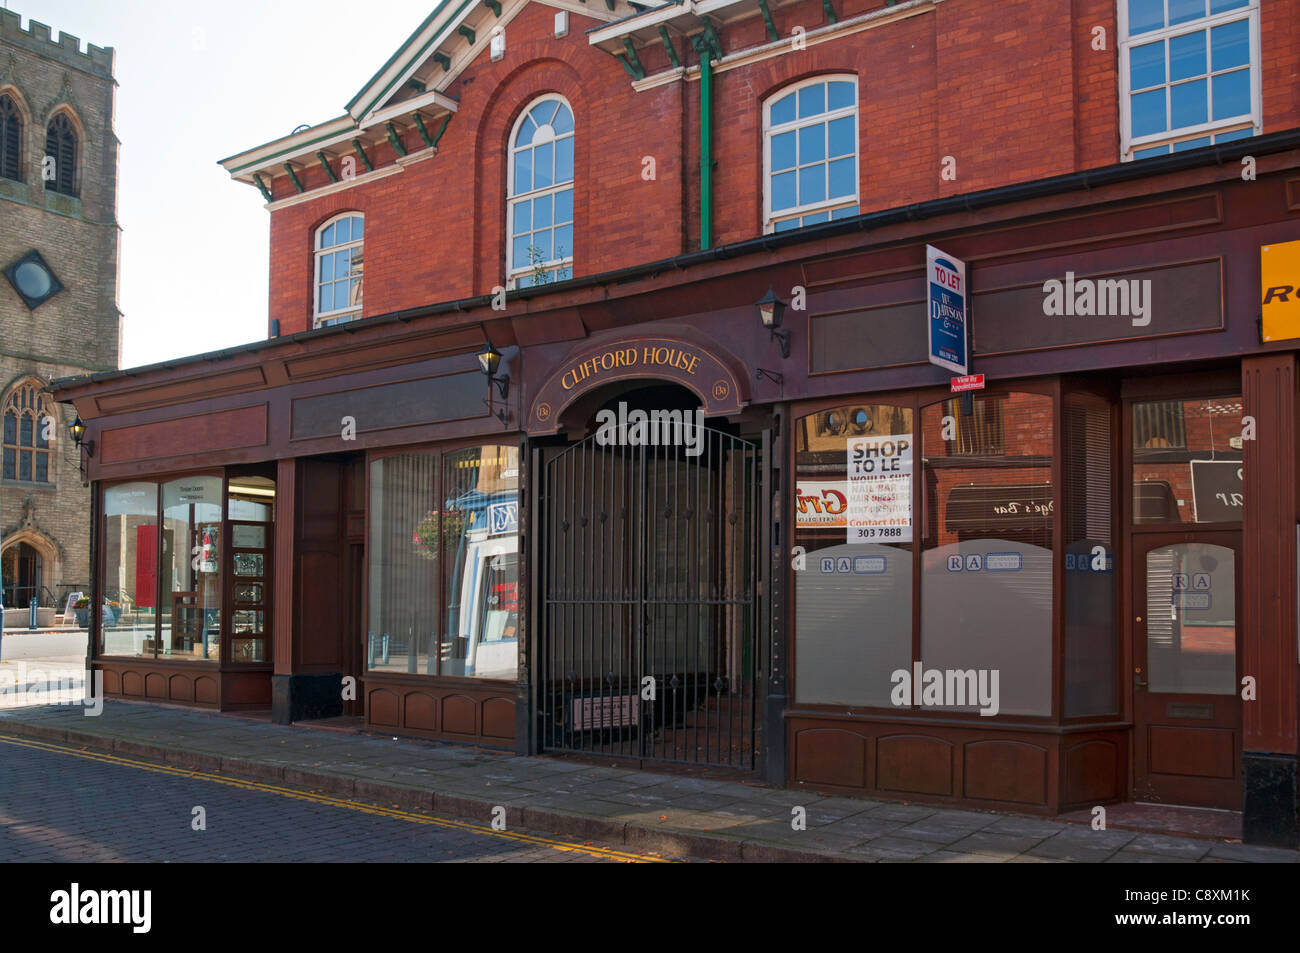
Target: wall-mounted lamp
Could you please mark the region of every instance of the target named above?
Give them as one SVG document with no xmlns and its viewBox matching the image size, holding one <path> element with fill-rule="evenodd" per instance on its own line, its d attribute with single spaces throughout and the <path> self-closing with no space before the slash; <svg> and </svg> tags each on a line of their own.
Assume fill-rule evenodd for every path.
<svg viewBox="0 0 1300 953">
<path fill-rule="evenodd" d="M 69 431 L 75 446 L 80 449 L 84 447 L 87 457 L 93 457 L 95 449 L 95 441 L 84 441 L 85 434 L 87 429 L 85 425 L 78 415 L 69 427 Z"/>
<path fill-rule="evenodd" d="M 790 331 L 781 327 L 786 307 L 786 303 L 775 296 L 773 289 L 769 287 L 768 293 L 756 303 L 763 328 L 769 329 L 770 337 L 778 341 L 783 359 L 789 357 L 790 351 Z"/>
<path fill-rule="evenodd" d="M 508 394 L 509 378 L 496 376 L 502 357 L 501 353 L 489 342 L 487 349 L 477 355 L 481 369 L 489 381 L 496 384 L 502 400 L 505 400 Z"/>
</svg>

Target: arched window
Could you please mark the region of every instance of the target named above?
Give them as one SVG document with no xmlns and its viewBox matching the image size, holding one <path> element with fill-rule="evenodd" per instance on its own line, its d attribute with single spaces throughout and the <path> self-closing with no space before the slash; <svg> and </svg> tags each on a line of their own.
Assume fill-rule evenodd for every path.
<svg viewBox="0 0 1300 953">
<path fill-rule="evenodd" d="M 514 287 L 524 287 L 566 280 L 572 277 L 574 221 L 574 118 L 569 105 L 558 96 L 548 96 L 531 105 L 517 122 L 510 141 L 507 262 L 508 274 Z"/>
<path fill-rule="evenodd" d="M 0 178 L 22 181 L 21 151 L 22 147 L 22 115 L 17 104 L 9 94 L 0 95 Z"/>
<path fill-rule="evenodd" d="M 0 475 L 6 481 L 45 484 L 54 483 L 53 450 L 58 419 L 48 394 L 43 392 L 43 383 L 36 378 L 28 378 L 21 381 L 9 391 L 3 405 L 2 469 Z"/>
<path fill-rule="evenodd" d="M 73 124 L 65 114 L 60 113 L 48 124 L 44 175 L 45 189 L 76 197 L 76 167 L 78 147 L 77 137 Z"/>
<path fill-rule="evenodd" d="M 317 230 L 316 244 L 315 287 L 315 327 L 323 327 L 346 322 L 360 318 L 362 307 L 362 283 L 364 228 L 363 214 L 350 212 L 330 220 Z"/>
<path fill-rule="evenodd" d="M 764 188 L 765 232 L 778 232 L 858 214 L 858 187 L 857 80 L 852 75 L 815 78 L 777 92 L 764 106 Z"/>
</svg>

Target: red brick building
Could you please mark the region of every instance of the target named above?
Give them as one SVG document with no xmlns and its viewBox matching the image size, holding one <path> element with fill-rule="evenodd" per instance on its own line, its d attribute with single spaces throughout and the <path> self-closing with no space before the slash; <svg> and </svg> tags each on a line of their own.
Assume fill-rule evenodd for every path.
<svg viewBox="0 0 1300 953">
<path fill-rule="evenodd" d="M 110 694 L 271 711 L 282 721 L 349 713 L 384 731 L 558 753 L 728 767 L 796 787 L 1053 813 L 1130 799 L 1241 811 L 1247 840 L 1295 845 L 1297 836 L 1297 381 L 1289 273 L 1300 231 L 1300 2 L 1247 0 L 981 3 L 965 0 L 668 3 L 444 2 L 363 87 L 339 118 L 223 161 L 235 179 L 263 190 L 271 215 L 271 338 L 242 348 L 58 385 L 87 425 L 88 468 L 96 487 L 99 594 L 125 606 L 91 654 Z M 927 245 L 965 264 L 969 368 L 986 387 L 961 399 L 929 357 Z M 636 429 L 635 414 L 678 422 L 662 442 Z M 608 415 L 634 424 L 610 437 Z"/>
</svg>

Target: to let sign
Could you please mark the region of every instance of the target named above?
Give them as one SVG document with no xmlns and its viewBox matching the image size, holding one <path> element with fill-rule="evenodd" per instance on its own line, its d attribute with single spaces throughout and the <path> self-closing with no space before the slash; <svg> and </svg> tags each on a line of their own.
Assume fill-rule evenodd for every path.
<svg viewBox="0 0 1300 953">
<path fill-rule="evenodd" d="M 927 277 L 929 362 L 964 376 L 968 374 L 968 300 L 965 263 L 950 256 L 932 246 L 927 246 Z"/>
<path fill-rule="evenodd" d="M 911 433 L 886 436 L 851 438 L 847 446 L 847 510 L 845 522 L 848 544 L 860 544 L 877 542 L 912 542 L 912 518 L 911 483 L 914 439 Z"/>
</svg>

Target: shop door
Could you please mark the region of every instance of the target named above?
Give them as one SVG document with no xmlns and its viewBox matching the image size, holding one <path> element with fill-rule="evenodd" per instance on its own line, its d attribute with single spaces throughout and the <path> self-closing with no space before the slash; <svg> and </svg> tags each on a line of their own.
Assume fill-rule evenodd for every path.
<svg viewBox="0 0 1300 953">
<path fill-rule="evenodd" d="M 1237 810 L 1241 809 L 1241 713 L 1238 617 L 1240 534 L 1236 532 L 1135 535 L 1134 648 L 1133 668 L 1134 702 L 1135 800 Z"/>
<path fill-rule="evenodd" d="M 758 445 L 706 427 L 698 453 L 688 455 L 686 446 L 602 446 L 594 437 L 558 451 L 548 451 L 539 471 L 542 538 L 536 572 L 541 599 L 539 697 L 543 748 L 651 761 L 749 768 L 755 767 L 758 660 L 757 566 Z"/>
</svg>

